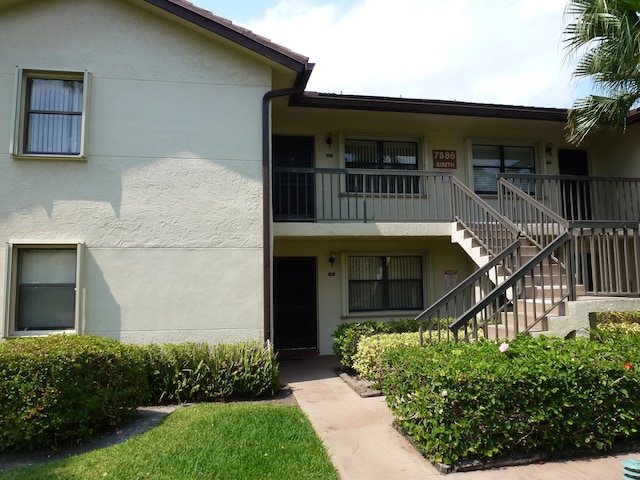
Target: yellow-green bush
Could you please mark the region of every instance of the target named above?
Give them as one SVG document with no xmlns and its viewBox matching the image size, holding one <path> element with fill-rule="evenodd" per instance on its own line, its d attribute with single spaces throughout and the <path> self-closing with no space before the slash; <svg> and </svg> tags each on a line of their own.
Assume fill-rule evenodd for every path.
<svg viewBox="0 0 640 480">
<path fill-rule="evenodd" d="M 625 334 L 636 334 L 640 333 L 640 323 L 605 323 L 598 326 L 599 330 L 607 332 Z"/>
<path fill-rule="evenodd" d="M 377 321 L 348 322 L 340 325 L 331 335 L 334 339 L 333 346 L 333 351 L 342 365 L 347 369 L 353 369 L 353 358 L 357 351 L 357 347 L 361 338 L 377 334 L 386 333 L 393 333 L 416 332 L 419 330 L 419 325 L 414 319 L 407 319 L 401 320 L 385 322 Z"/>
<path fill-rule="evenodd" d="M 357 351 L 353 358 L 353 367 L 361 378 L 372 381 L 379 382 L 384 374 L 382 362 L 386 353 L 393 349 L 419 345 L 419 333 L 415 332 L 410 332 L 406 333 L 379 334 L 367 337 L 362 337 L 358 344 Z"/>
</svg>

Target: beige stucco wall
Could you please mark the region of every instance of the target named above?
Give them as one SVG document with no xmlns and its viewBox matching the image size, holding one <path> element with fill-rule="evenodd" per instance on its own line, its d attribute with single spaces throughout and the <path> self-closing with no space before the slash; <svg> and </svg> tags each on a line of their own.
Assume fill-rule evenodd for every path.
<svg viewBox="0 0 640 480">
<path fill-rule="evenodd" d="M 302 108 L 285 108 L 280 101 L 275 111 L 273 129 L 275 134 L 315 136 L 316 166 L 320 168 L 345 167 L 341 163 L 343 138 L 357 136 L 386 139 L 400 138 L 419 139 L 422 156 L 420 169 L 433 171 L 432 150 L 455 150 L 457 154 L 457 168 L 449 171 L 468 185 L 472 184 L 471 146 L 475 142 L 534 146 L 536 158 L 536 174 L 558 174 L 557 148 L 575 148 L 564 139 L 564 122 L 559 122 L 437 115 Z M 580 146 L 588 151 L 592 162 L 598 161 L 599 152 L 594 148 L 595 142 L 589 139 Z M 330 147 L 326 142 L 328 135 L 333 136 Z M 550 155 L 545 151 L 548 144 L 552 147 Z"/>
<path fill-rule="evenodd" d="M 275 238 L 274 256 L 279 257 L 317 257 L 318 275 L 318 334 L 320 355 L 331 354 L 332 341 L 331 334 L 340 323 L 352 321 L 403 319 L 414 317 L 416 312 L 405 312 L 392 315 L 385 313 L 358 314 L 350 316 L 344 314 L 343 303 L 346 297 L 344 279 L 344 255 L 351 253 L 367 253 L 373 255 L 398 254 L 426 255 L 426 301 L 429 305 L 451 289 L 445 277 L 445 271 L 456 270 L 460 282 L 475 269 L 471 262 L 457 245 L 452 244 L 449 237 L 406 236 L 402 237 L 388 236 L 367 237 L 305 238 L 279 237 Z M 336 260 L 332 268 L 329 262 L 330 253 L 336 253 Z"/>
<path fill-rule="evenodd" d="M 231 340 L 262 337 L 262 261 L 261 98 L 271 87 L 271 68 L 240 52 L 134 5 L 141 3 L 111 0 L 51 1 L 30 0 L 0 9 L 0 229 L 0 246 L 14 240 L 83 240 L 86 245 L 83 322 L 85 333 L 96 333 L 130 341 Z M 16 160 L 10 154 L 13 100 L 16 68 L 87 71 L 91 74 L 86 161 Z M 0 264 L 0 283 L 5 282 L 5 256 Z"/>
<path fill-rule="evenodd" d="M 594 135 L 594 141 L 597 142 L 596 150 L 598 161 L 594 162 L 593 167 L 594 175 L 603 176 L 618 176 L 625 177 L 640 178 L 640 124 L 633 124 L 625 131 L 607 132 L 607 134 L 598 134 Z"/>
</svg>

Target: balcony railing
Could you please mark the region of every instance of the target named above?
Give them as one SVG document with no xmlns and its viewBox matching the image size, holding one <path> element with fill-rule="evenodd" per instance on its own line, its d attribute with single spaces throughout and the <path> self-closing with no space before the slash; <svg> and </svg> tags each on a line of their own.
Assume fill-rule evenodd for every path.
<svg viewBox="0 0 640 480">
<path fill-rule="evenodd" d="M 510 174 L 503 174 L 498 176 L 503 178 L 531 196 L 561 217 L 569 221 L 605 221 L 640 222 L 640 179 L 628 178 L 554 175 Z"/>
<path fill-rule="evenodd" d="M 396 170 L 333 169 L 273 167 L 273 213 L 275 221 L 284 222 L 449 222 L 453 221 L 452 206 L 452 173 Z"/>
</svg>

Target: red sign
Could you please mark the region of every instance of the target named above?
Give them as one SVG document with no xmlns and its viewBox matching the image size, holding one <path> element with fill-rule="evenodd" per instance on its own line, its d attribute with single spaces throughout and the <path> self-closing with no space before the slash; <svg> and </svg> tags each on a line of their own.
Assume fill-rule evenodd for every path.
<svg viewBox="0 0 640 480">
<path fill-rule="evenodd" d="M 437 169 L 457 169 L 457 150 L 433 150 L 433 167 Z"/>
</svg>

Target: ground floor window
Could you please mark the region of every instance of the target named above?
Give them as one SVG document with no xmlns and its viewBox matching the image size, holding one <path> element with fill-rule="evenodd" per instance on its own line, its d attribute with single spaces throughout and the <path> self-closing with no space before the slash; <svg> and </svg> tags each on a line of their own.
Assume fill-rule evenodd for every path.
<svg viewBox="0 0 640 480">
<path fill-rule="evenodd" d="M 421 310 L 423 306 L 423 256 L 348 256 L 348 298 L 349 312 L 380 311 Z"/>
<path fill-rule="evenodd" d="M 15 334 L 33 331 L 58 331 L 77 330 L 79 263 L 79 244 L 70 245 L 10 245 L 10 254 L 10 295 L 9 324 L 11 329 Z"/>
<path fill-rule="evenodd" d="M 497 175 L 501 173 L 506 173 L 531 174 L 535 173 L 534 148 L 531 146 L 518 146 L 496 145 L 474 144 L 472 149 L 473 157 L 473 165 L 474 189 L 476 193 L 493 195 L 497 194 Z"/>
</svg>

